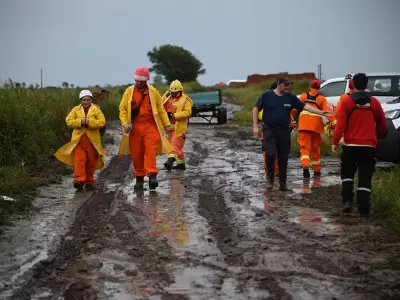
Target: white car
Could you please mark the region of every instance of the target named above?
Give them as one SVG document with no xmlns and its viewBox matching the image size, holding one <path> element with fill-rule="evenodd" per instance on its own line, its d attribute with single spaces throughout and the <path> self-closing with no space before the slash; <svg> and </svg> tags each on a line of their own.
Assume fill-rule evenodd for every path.
<svg viewBox="0 0 400 300">
<path fill-rule="evenodd" d="M 386 138 L 379 141 L 377 148 L 377 159 L 384 161 L 396 161 L 400 159 L 400 73 L 366 73 L 369 79 L 368 84 L 367 91 L 371 95 L 377 98 L 380 102 L 387 118 L 388 134 Z M 339 100 L 341 95 L 349 91 L 349 81 L 355 74 L 350 74 L 343 77 L 329 79 L 321 84 L 320 92 L 327 98 L 328 102 L 332 107 L 334 109 Z"/>
</svg>

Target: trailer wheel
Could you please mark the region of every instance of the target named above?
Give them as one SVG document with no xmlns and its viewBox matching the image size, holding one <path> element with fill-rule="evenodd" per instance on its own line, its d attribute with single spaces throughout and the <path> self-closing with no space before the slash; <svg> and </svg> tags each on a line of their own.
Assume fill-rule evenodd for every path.
<svg viewBox="0 0 400 300">
<path fill-rule="evenodd" d="M 217 120 L 218 124 L 226 124 L 227 122 L 227 109 L 223 107 L 219 108 L 218 112 L 218 116 Z"/>
</svg>

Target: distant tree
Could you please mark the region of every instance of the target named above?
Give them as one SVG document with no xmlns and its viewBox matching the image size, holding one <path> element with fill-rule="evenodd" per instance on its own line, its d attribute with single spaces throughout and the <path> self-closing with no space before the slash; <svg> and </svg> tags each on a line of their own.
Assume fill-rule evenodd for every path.
<svg viewBox="0 0 400 300">
<path fill-rule="evenodd" d="M 35 88 L 38 89 L 40 88 L 40 85 L 39 84 L 35 84 Z"/>
<path fill-rule="evenodd" d="M 16 88 L 20 88 L 21 87 L 21 83 L 17 82 L 15 82 L 15 86 Z"/>
<path fill-rule="evenodd" d="M 154 84 L 163 84 L 163 77 L 161 75 L 157 74 L 154 78 Z"/>
<path fill-rule="evenodd" d="M 163 76 L 168 83 L 172 82 L 173 80 L 177 79 L 183 82 L 187 82 L 196 81 L 198 76 L 206 73 L 202 63 L 189 51 L 180 46 L 167 44 L 159 47 L 155 47 L 146 54 L 153 65 L 149 70 L 159 75 Z"/>
<path fill-rule="evenodd" d="M 30 89 L 34 89 L 34 88 L 33 84 L 30 84 L 28 88 Z"/>
<path fill-rule="evenodd" d="M 69 83 L 65 82 L 63 82 L 62 85 L 63 88 L 68 88 L 69 87 Z"/>
<path fill-rule="evenodd" d="M 24 81 L 22 84 L 23 89 L 24 88 L 26 88 L 26 83 Z"/>
<path fill-rule="evenodd" d="M 73 87 L 76 85 L 72 84 L 70 86 L 71 88 L 75 88 Z"/>
</svg>

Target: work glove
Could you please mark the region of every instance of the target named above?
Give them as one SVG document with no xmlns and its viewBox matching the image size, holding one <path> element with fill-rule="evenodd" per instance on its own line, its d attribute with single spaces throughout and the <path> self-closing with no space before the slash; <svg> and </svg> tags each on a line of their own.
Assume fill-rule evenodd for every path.
<svg viewBox="0 0 400 300">
<path fill-rule="evenodd" d="M 171 120 L 174 116 L 174 114 L 170 112 L 167 112 L 169 120 L 170 118 Z"/>
</svg>

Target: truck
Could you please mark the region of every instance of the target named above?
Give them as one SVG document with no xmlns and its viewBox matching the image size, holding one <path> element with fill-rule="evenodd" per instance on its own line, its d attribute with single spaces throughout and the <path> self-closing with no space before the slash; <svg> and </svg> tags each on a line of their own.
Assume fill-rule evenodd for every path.
<svg viewBox="0 0 400 300">
<path fill-rule="evenodd" d="M 386 137 L 378 141 L 377 150 L 377 156 L 378 160 L 391 162 L 400 161 L 400 72 L 398 73 L 390 72 L 392 73 L 366 73 L 368 79 L 368 85 L 366 91 L 372 96 L 378 99 L 382 106 L 387 120 L 388 133 Z M 326 97 L 333 110 L 334 110 L 339 100 L 341 95 L 349 91 L 349 81 L 355 74 L 349 74 L 343 77 L 333 78 L 326 81 L 321 84 L 320 93 Z"/>
<path fill-rule="evenodd" d="M 223 105 L 222 100 L 222 93 L 220 89 L 215 90 L 203 92 L 197 92 L 187 93 L 192 100 L 193 101 L 192 114 L 191 118 L 196 117 L 202 118 L 211 124 L 212 120 L 216 118 L 217 124 L 226 124 L 228 119 L 227 110 Z"/>
</svg>

